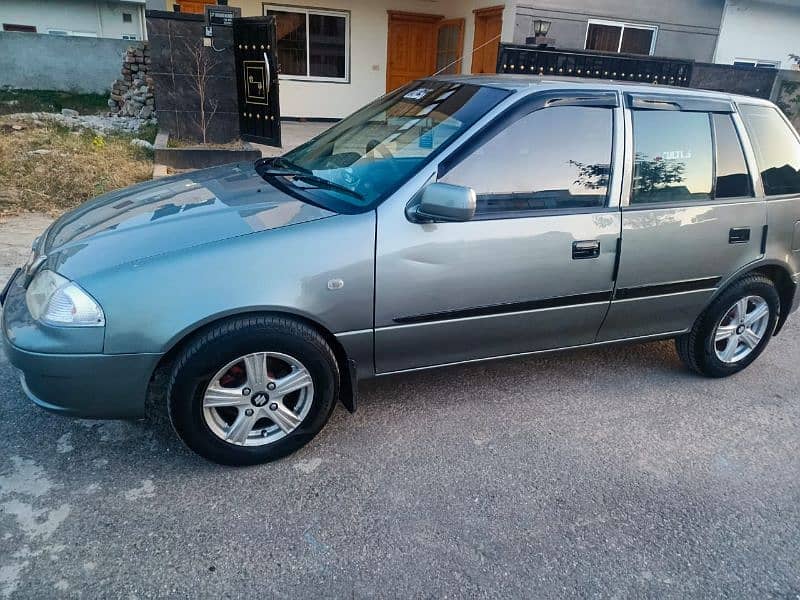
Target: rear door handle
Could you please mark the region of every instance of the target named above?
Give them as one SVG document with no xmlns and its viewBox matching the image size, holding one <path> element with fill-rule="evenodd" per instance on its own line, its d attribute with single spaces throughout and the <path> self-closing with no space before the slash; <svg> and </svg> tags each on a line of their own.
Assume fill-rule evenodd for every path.
<svg viewBox="0 0 800 600">
<path fill-rule="evenodd" d="M 750 235 L 751 231 L 749 227 L 742 228 L 731 228 L 729 231 L 729 243 L 732 244 L 746 243 L 750 241 Z"/>
<path fill-rule="evenodd" d="M 585 240 L 583 241 L 576 241 L 572 243 L 572 258 L 577 260 L 580 259 L 590 259 L 599 257 L 600 251 L 600 242 L 597 240 Z"/>
</svg>

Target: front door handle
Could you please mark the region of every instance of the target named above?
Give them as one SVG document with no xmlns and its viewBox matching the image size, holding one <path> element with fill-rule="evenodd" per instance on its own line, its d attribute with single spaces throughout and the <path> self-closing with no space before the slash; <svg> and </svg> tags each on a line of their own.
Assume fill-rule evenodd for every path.
<svg viewBox="0 0 800 600">
<path fill-rule="evenodd" d="M 741 228 L 731 228 L 729 231 L 729 243 L 732 244 L 746 243 L 750 241 L 750 235 L 751 231 L 749 227 L 745 227 Z"/>
<path fill-rule="evenodd" d="M 599 257 L 600 251 L 600 242 L 597 240 L 585 240 L 583 241 L 575 241 L 572 245 L 572 258 L 577 260 L 580 259 L 590 259 Z"/>
</svg>

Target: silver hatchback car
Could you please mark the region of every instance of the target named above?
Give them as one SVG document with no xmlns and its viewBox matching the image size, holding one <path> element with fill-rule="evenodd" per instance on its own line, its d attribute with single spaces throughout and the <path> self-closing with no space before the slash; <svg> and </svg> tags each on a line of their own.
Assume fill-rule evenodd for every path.
<svg viewBox="0 0 800 600">
<path fill-rule="evenodd" d="M 70 416 L 106 418 L 168 417 L 183 442 L 204 457 L 225 464 L 252 464 L 282 457 L 317 435 L 339 399 L 352 412 L 359 379 L 464 362 L 639 339 L 675 338 L 679 355 L 692 370 L 714 378 L 734 374 L 754 361 L 798 304 L 800 272 L 800 140 L 780 111 L 767 101 L 685 89 L 526 77 L 439 77 L 415 82 L 372 103 L 283 157 L 208 169 L 142 184 L 97 198 L 58 219 L 35 243 L 29 263 L 18 271 L 3 291 L 3 339 L 11 362 L 21 370 L 22 389 L 38 405 Z"/>
</svg>

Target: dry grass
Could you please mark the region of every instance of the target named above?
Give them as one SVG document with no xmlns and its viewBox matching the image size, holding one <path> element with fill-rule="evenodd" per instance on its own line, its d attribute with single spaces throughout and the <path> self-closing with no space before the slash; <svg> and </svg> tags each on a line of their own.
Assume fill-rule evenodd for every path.
<svg viewBox="0 0 800 600">
<path fill-rule="evenodd" d="M 111 135 L 101 138 L 88 131 L 77 133 L 51 123 L 37 125 L 30 121 L 14 121 L 0 117 L 0 217 L 27 211 L 42 212 L 55 215 L 74 207 L 97 195 L 151 178 L 153 165 L 152 158 L 148 151 L 130 145 L 130 136 Z M 12 125 L 23 126 L 22 130 L 15 130 Z"/>
</svg>

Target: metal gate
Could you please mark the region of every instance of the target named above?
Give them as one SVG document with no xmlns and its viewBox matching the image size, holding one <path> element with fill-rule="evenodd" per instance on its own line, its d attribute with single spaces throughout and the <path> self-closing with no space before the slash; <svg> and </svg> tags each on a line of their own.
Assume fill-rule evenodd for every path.
<svg viewBox="0 0 800 600">
<path fill-rule="evenodd" d="M 281 147 L 281 133 L 277 63 L 275 52 L 276 42 L 275 16 L 237 18 L 233 19 L 233 34 L 237 79 L 240 134 L 242 139 L 273 146 Z"/>
</svg>

